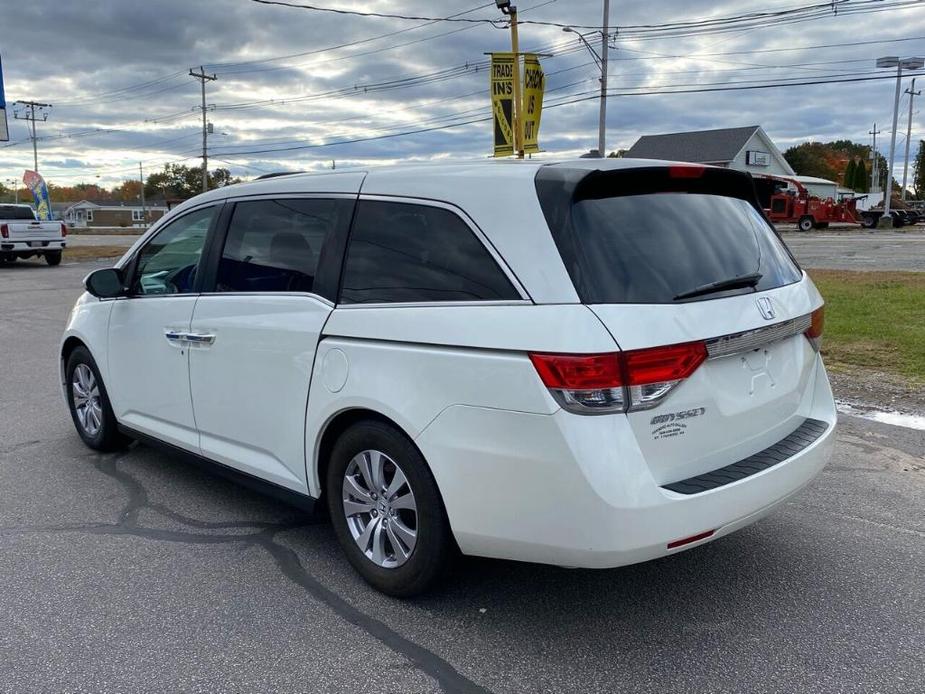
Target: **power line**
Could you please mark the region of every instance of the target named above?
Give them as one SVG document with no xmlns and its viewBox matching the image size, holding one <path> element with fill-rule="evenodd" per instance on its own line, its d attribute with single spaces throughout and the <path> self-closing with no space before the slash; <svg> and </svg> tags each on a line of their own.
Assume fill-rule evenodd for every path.
<svg viewBox="0 0 925 694">
<path fill-rule="evenodd" d="M 34 171 L 38 173 L 37 139 L 36 122 L 40 118 L 44 123 L 48 118 L 48 109 L 52 108 L 51 104 L 44 103 L 33 101 L 20 101 L 14 102 L 14 118 L 20 120 L 25 120 L 30 122 L 30 138 L 33 144 L 34 162 Z M 27 111 L 15 110 L 16 105 L 28 110 Z M 39 112 L 37 117 L 36 108 Z"/>
</svg>

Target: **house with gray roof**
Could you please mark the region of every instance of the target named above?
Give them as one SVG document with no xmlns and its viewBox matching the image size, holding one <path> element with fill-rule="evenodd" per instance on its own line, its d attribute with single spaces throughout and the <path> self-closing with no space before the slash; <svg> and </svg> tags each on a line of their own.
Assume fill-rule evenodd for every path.
<svg viewBox="0 0 925 694">
<path fill-rule="evenodd" d="M 791 176 L 796 175 L 774 143 L 760 125 L 751 126 L 643 136 L 625 153 L 624 157 L 631 158 L 669 160 L 708 164 L 759 174 Z"/>
</svg>

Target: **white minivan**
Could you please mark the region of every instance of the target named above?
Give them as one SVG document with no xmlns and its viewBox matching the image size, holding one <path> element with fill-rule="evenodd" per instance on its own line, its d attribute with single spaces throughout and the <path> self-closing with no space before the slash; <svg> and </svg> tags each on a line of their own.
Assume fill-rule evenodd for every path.
<svg viewBox="0 0 925 694">
<path fill-rule="evenodd" d="M 215 190 L 188 201 L 163 218 L 113 267 L 92 272 L 68 322 L 61 346 L 62 383 L 78 434 L 92 449 L 111 450 L 135 439 L 157 443 L 261 482 L 306 506 L 323 500 L 348 559 L 368 582 L 391 595 L 410 596 L 431 586 L 454 553 L 578 567 L 613 567 L 664 556 L 708 542 L 756 521 L 810 482 L 824 466 L 833 445 L 837 411 L 819 351 L 823 325 L 823 299 L 761 212 L 749 175 L 725 169 L 654 161 L 620 159 L 459 163 L 277 176 Z"/>
</svg>

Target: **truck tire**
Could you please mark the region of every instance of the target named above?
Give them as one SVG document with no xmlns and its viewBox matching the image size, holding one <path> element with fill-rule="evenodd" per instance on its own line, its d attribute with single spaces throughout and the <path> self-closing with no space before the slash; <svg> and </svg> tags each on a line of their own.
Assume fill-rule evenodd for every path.
<svg viewBox="0 0 925 694">
<path fill-rule="evenodd" d="M 56 266 L 60 264 L 62 259 L 62 251 L 58 250 L 56 251 L 49 251 L 44 254 L 45 262 L 50 266 Z"/>
<path fill-rule="evenodd" d="M 799 219 L 798 223 L 798 227 L 800 231 L 807 232 L 811 231 L 815 225 L 814 219 L 810 216 L 804 216 Z"/>
<path fill-rule="evenodd" d="M 871 229 L 876 226 L 876 219 L 873 215 L 867 214 L 862 215 L 860 223 L 863 228 Z"/>
</svg>

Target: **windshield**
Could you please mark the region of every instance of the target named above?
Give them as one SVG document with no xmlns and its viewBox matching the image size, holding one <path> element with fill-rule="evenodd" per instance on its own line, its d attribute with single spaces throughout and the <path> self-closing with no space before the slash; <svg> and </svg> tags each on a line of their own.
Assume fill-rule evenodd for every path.
<svg viewBox="0 0 925 694">
<path fill-rule="evenodd" d="M 593 193 L 585 198 L 580 185 L 572 196 L 567 211 L 549 209 L 547 216 L 553 235 L 581 299 L 586 303 L 671 303 L 700 300 L 770 289 L 799 281 L 803 275 L 776 234 L 748 199 L 723 194 L 722 186 L 711 186 L 701 181 L 687 193 L 682 185 L 659 186 L 658 174 L 642 185 L 638 176 L 626 187 L 632 194 L 621 194 L 620 179 L 632 172 L 628 170 L 595 182 Z"/>
<path fill-rule="evenodd" d="M 0 205 L 0 219 L 9 220 L 27 220 L 34 221 L 35 217 L 33 211 L 30 207 L 15 205 Z"/>
</svg>

